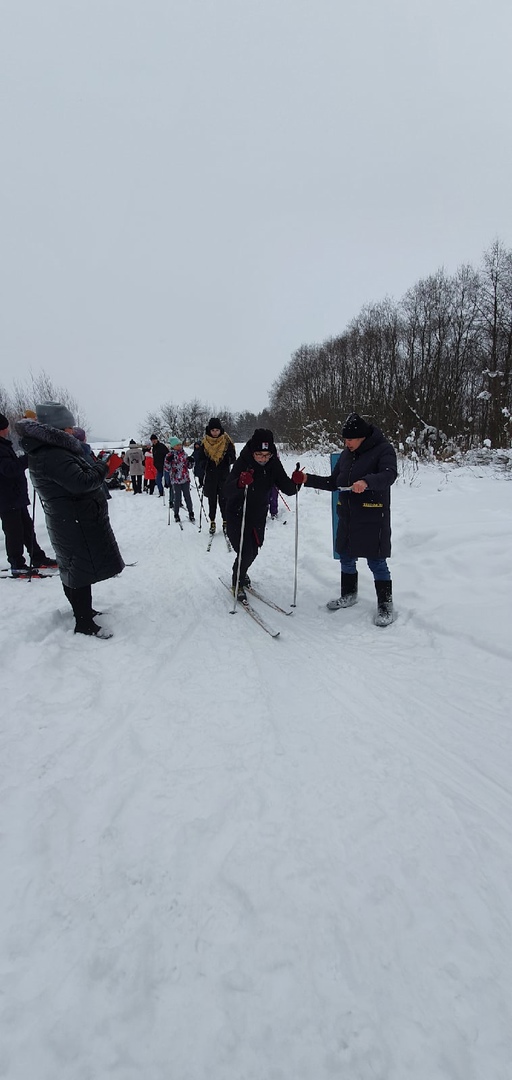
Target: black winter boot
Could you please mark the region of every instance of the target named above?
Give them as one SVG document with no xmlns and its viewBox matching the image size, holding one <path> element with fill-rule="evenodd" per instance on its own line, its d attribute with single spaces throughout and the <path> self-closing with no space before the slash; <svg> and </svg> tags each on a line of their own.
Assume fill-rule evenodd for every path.
<svg viewBox="0 0 512 1080">
<path fill-rule="evenodd" d="M 374 620 L 375 625 L 381 627 L 388 626 L 393 620 L 392 584 L 391 580 L 387 581 L 375 581 L 375 587 L 377 595 L 377 601 L 378 605 L 376 614 Z"/>
<path fill-rule="evenodd" d="M 349 574 L 341 572 L 341 596 L 338 598 L 327 603 L 327 608 L 332 611 L 352 606 L 357 603 L 358 581 L 358 574 Z"/>
</svg>

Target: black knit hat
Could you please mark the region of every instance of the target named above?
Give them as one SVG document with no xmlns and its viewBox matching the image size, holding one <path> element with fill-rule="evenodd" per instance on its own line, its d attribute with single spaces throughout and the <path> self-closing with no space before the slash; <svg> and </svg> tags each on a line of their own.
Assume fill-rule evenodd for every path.
<svg viewBox="0 0 512 1080">
<path fill-rule="evenodd" d="M 342 430 L 342 437 L 348 439 L 365 438 L 372 433 L 372 426 L 368 424 L 356 413 L 350 413 L 346 420 Z"/>
<path fill-rule="evenodd" d="M 216 417 L 209 418 L 209 420 L 205 430 L 207 435 L 210 435 L 212 429 L 220 429 L 220 434 L 224 434 L 224 430 L 221 423 L 220 419 Z"/>
<path fill-rule="evenodd" d="M 272 431 L 268 429 L 256 429 L 249 442 L 249 447 L 252 453 L 257 452 L 268 452 L 272 454 L 276 454 L 276 448 Z"/>
<path fill-rule="evenodd" d="M 0 430 L 2 430 L 6 429 L 9 425 L 9 421 L 7 417 L 3 414 L 0 414 Z"/>
</svg>

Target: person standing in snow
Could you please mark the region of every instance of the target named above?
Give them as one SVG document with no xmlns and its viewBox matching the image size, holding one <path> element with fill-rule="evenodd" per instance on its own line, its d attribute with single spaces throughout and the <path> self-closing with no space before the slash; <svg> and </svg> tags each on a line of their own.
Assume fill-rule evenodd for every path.
<svg viewBox="0 0 512 1080">
<path fill-rule="evenodd" d="M 197 459 L 197 474 L 209 504 L 210 534 L 214 534 L 216 529 L 216 523 L 217 501 L 221 512 L 224 532 L 226 532 L 226 500 L 224 491 L 231 467 L 235 461 L 236 455 L 235 447 L 229 435 L 224 431 L 219 418 L 211 417 L 206 427 L 201 449 Z"/>
<path fill-rule="evenodd" d="M 23 450 L 27 453 L 31 479 L 43 506 L 48 532 L 56 553 L 63 590 L 75 614 L 75 633 L 106 638 L 112 636 L 93 621 L 97 613 L 92 607 L 91 584 L 120 574 L 124 566 L 109 520 L 107 503 L 103 490 L 103 482 L 108 470 L 108 462 L 86 460 L 81 442 L 72 435 L 75 420 L 67 407 L 59 403 L 47 402 L 36 406 L 36 420 L 21 420 L 16 425 Z"/>
<path fill-rule="evenodd" d="M 152 450 L 154 463 L 156 470 L 156 484 L 160 497 L 164 497 L 163 484 L 164 464 L 166 456 L 170 448 L 159 440 L 157 435 L 154 432 L 150 437 L 150 441 L 152 445 Z"/>
<path fill-rule="evenodd" d="M 152 452 L 148 448 L 144 454 L 144 491 L 149 493 L 151 495 L 154 493 L 155 483 L 157 477 L 157 473 Z"/>
<path fill-rule="evenodd" d="M 125 463 L 128 465 L 132 484 L 133 494 L 142 493 L 142 479 L 144 472 L 144 464 L 142 448 L 136 444 L 132 438 L 124 457 Z"/>
<path fill-rule="evenodd" d="M 174 517 L 176 522 L 180 521 L 179 513 L 182 495 L 188 511 L 190 521 L 195 523 L 195 518 L 191 499 L 189 474 L 190 462 L 188 457 L 183 448 L 182 442 L 176 438 L 171 438 L 169 442 L 171 448 L 165 459 L 164 468 L 169 477 L 169 481 L 172 488 L 172 504 L 174 511 Z"/>
<path fill-rule="evenodd" d="M 392 622 L 393 612 L 391 575 L 386 561 L 391 551 L 390 489 L 397 476 L 397 462 L 395 450 L 379 428 L 366 422 L 356 413 L 350 413 L 342 430 L 345 446 L 329 478 L 296 471 L 291 477 L 296 484 L 332 491 L 347 487 L 351 491 L 340 491 L 337 505 L 338 521 L 336 548 L 341 560 L 341 596 L 327 603 L 329 611 L 349 607 L 357 602 L 358 586 L 357 561 L 359 557 L 365 558 L 374 578 L 377 600 L 377 613 L 374 620 L 376 625 L 385 626 Z"/>
<path fill-rule="evenodd" d="M 24 554 L 25 547 L 30 557 L 30 565 L 35 568 L 48 567 L 57 567 L 57 561 L 45 555 L 36 538 L 32 519 L 28 510 L 29 500 L 26 472 L 28 461 L 27 455 L 19 456 L 14 451 L 9 435 L 9 419 L 0 413 L 0 516 L 5 539 L 7 559 L 10 565 L 12 576 L 16 577 L 28 569 Z"/>
<path fill-rule="evenodd" d="M 247 572 L 257 556 L 264 540 L 270 492 L 273 486 L 289 495 L 296 494 L 296 483 L 288 477 L 277 455 L 272 431 L 265 429 L 256 429 L 252 437 L 244 447 L 231 472 L 225 486 L 227 534 L 232 545 L 237 554 L 232 570 L 232 586 L 235 591 L 238 573 L 238 563 L 240 559 L 239 587 L 238 600 L 247 600 L 244 587 L 250 585 L 250 579 Z M 244 533 L 241 537 L 244 501 L 246 506 Z"/>
</svg>

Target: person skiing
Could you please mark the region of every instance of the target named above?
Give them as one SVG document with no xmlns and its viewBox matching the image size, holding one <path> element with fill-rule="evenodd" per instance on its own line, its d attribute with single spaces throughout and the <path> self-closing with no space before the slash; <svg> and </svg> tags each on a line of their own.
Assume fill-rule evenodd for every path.
<svg viewBox="0 0 512 1080">
<path fill-rule="evenodd" d="M 335 546 L 341 561 L 341 596 L 326 605 L 330 611 L 352 606 L 357 602 L 358 584 L 357 561 L 359 557 L 365 558 L 374 578 L 378 606 L 374 621 L 377 626 L 387 626 L 393 620 L 392 586 L 391 575 L 386 561 L 391 552 L 390 489 L 397 477 L 397 462 L 395 450 L 379 428 L 367 422 L 356 413 L 352 413 L 347 417 L 342 431 L 345 447 L 329 477 L 307 474 L 298 470 L 291 475 L 296 484 L 332 491 L 349 487 L 351 491 L 340 491 L 337 504 L 338 522 Z"/>
<path fill-rule="evenodd" d="M 28 510 L 29 498 L 26 474 L 28 459 L 26 455 L 18 456 L 15 452 L 9 436 L 9 419 L 0 413 L 0 516 L 5 539 L 6 553 L 13 577 L 20 576 L 29 569 L 25 560 L 24 547 L 29 554 L 31 568 L 57 567 L 57 560 L 47 556 L 37 541 L 31 516 Z"/>
<path fill-rule="evenodd" d="M 174 516 L 176 522 L 180 521 L 179 511 L 181 507 L 182 493 L 189 515 L 189 520 L 194 523 L 195 519 L 191 497 L 189 475 L 190 461 L 183 448 L 182 441 L 174 437 L 168 440 L 171 448 L 165 459 L 164 468 L 169 477 L 169 481 L 172 488 Z"/>
<path fill-rule="evenodd" d="M 226 532 L 226 500 L 224 490 L 231 467 L 237 458 L 234 444 L 229 435 L 224 431 L 219 418 L 213 417 L 207 423 L 200 453 L 197 459 L 195 473 L 198 477 L 209 503 L 210 534 L 214 534 L 216 529 L 216 521 L 217 501 L 221 512 L 224 532 Z"/>
<path fill-rule="evenodd" d="M 36 406 L 36 420 L 20 420 L 16 425 L 23 449 L 27 454 L 31 479 L 42 503 L 49 535 L 55 549 L 63 590 L 75 614 L 75 633 L 105 638 L 112 637 L 93 621 L 97 613 L 92 607 L 91 584 L 120 574 L 125 566 L 108 518 L 108 507 L 103 488 L 103 481 L 108 469 L 108 462 L 89 462 L 84 455 L 82 444 L 71 434 L 76 422 L 68 408 L 60 403 L 46 402 Z"/>
<path fill-rule="evenodd" d="M 264 541 L 270 491 L 273 486 L 289 495 L 295 494 L 297 489 L 295 482 L 289 478 L 277 456 L 273 433 L 268 429 L 256 429 L 251 438 L 243 448 L 230 474 L 225 486 L 227 535 L 237 555 L 232 570 L 232 585 L 234 593 L 239 578 L 239 589 L 237 598 L 243 602 L 247 599 L 244 587 L 250 585 L 250 579 L 247 572 L 257 556 Z M 244 531 L 241 537 L 244 502 L 246 507 Z M 239 560 L 241 569 L 238 575 Z"/>
</svg>

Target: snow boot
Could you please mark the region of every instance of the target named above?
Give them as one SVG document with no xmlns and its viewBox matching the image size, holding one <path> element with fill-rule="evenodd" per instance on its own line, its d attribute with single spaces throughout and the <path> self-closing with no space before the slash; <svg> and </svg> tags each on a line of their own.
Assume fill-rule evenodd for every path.
<svg viewBox="0 0 512 1080">
<path fill-rule="evenodd" d="M 174 517 L 174 519 L 176 523 L 180 523 L 180 519 L 181 521 L 179 514 L 175 514 Z"/>
<path fill-rule="evenodd" d="M 210 523 L 209 534 L 211 535 L 215 534 L 216 528 L 216 524 L 214 520 L 211 520 Z"/>
<path fill-rule="evenodd" d="M 377 595 L 377 601 L 378 605 L 376 614 L 374 620 L 375 625 L 381 627 L 387 626 L 392 623 L 393 619 L 392 584 L 391 580 L 386 581 L 375 581 L 375 587 Z"/>
<path fill-rule="evenodd" d="M 74 632 L 76 634 L 82 634 L 86 636 L 94 636 L 100 639 L 107 640 L 113 637 L 113 634 L 103 629 L 91 619 L 77 619 Z"/>
<path fill-rule="evenodd" d="M 194 513 L 189 513 L 189 520 L 191 523 L 195 523 L 195 517 Z"/>
<path fill-rule="evenodd" d="M 340 597 L 327 603 L 327 609 L 333 611 L 342 608 L 347 608 L 352 606 L 357 603 L 358 595 L 358 574 L 349 574 L 341 572 L 341 593 Z"/>
<path fill-rule="evenodd" d="M 34 568 L 57 568 L 58 564 L 56 559 L 50 558 L 43 554 L 42 557 L 35 557 L 32 564 Z"/>
</svg>

